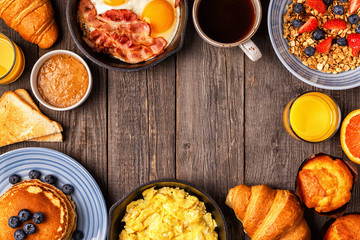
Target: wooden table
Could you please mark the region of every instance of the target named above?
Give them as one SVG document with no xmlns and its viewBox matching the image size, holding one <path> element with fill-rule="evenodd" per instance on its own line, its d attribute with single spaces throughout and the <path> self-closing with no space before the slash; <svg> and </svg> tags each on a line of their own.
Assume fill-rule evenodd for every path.
<svg viewBox="0 0 360 240">
<path fill-rule="evenodd" d="M 190 182 L 203 189 L 213 197 L 223 210 L 228 224 L 232 239 L 250 239 L 242 232 L 242 226 L 233 213 L 224 203 L 227 192 L 231 187 L 240 184 L 267 184 L 273 187 L 294 190 L 295 177 L 300 163 L 313 153 L 322 152 L 346 158 L 342 151 L 338 133 L 330 140 L 316 144 L 301 142 L 293 139 L 284 130 L 281 121 L 283 108 L 296 95 L 308 90 L 319 90 L 334 97 L 341 107 L 343 116 L 360 107 L 360 88 L 343 91 L 327 91 L 314 88 L 302 82 L 288 72 L 276 56 L 269 39 L 266 24 L 266 14 L 269 0 L 262 1 L 264 14 L 261 26 L 253 39 L 263 53 L 263 57 L 257 62 L 250 61 L 239 48 L 222 49 L 214 47 L 204 42 L 195 31 L 190 17 L 188 24 L 185 43 L 181 51 L 149 70 L 133 73 L 125 73 L 109 71 L 94 64 L 85 58 L 93 73 L 94 83 L 91 95 L 84 105 L 74 110 L 65 112 L 56 112 L 40 106 L 41 111 L 64 126 L 64 143 L 21 143 L 1 148 L 0 153 L 24 147 L 45 147 L 60 151 L 76 159 L 94 176 L 102 190 L 109 207 L 139 185 L 150 180 L 165 178 L 174 178 Z M 56 49 L 65 49 L 73 51 L 83 56 L 76 46 L 69 33 L 65 18 L 65 0 L 53 0 L 57 21 L 60 27 L 60 35 L 57 42 L 51 49 L 43 50 L 32 44 L 26 42 L 14 31 L 0 21 L 0 30 L 16 42 L 24 51 L 26 58 L 26 68 L 21 78 L 13 84 L 0 86 L 0 94 L 10 90 L 25 88 L 31 93 L 29 78 L 32 67 L 38 58 L 46 52 Z M 313 239 L 320 239 L 320 229 L 328 219 L 306 211 L 305 215 L 313 234 Z M 360 212 L 360 187 L 357 185 L 347 212 Z"/>
</svg>

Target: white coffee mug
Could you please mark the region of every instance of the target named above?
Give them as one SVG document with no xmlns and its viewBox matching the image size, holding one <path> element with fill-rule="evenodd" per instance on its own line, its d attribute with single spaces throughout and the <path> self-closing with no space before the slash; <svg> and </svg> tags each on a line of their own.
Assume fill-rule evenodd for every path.
<svg viewBox="0 0 360 240">
<path fill-rule="evenodd" d="M 222 43 L 215 41 L 207 36 L 200 27 L 198 19 L 198 10 L 201 0 L 195 0 L 192 13 L 194 25 L 196 30 L 201 37 L 207 42 L 212 45 L 219 47 L 230 47 L 239 46 L 244 52 L 252 61 L 256 61 L 261 58 L 262 55 L 259 49 L 250 38 L 253 36 L 259 27 L 261 22 L 262 13 L 262 9 L 261 5 L 260 0 L 252 0 L 253 5 L 255 10 L 255 22 L 250 32 L 244 37 L 240 40 L 236 42 L 232 43 Z M 202 0 L 205 1 L 207 0 Z"/>
</svg>

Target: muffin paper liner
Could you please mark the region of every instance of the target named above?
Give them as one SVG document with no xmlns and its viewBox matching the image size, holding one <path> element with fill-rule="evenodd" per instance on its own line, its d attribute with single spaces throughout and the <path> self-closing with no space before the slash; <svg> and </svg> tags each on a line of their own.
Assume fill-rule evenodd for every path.
<svg viewBox="0 0 360 240">
<path fill-rule="evenodd" d="M 298 175 L 300 171 L 301 171 L 303 167 L 308 161 L 313 159 L 318 156 L 325 155 L 326 155 L 333 159 L 333 160 L 337 160 L 338 159 L 344 162 L 344 163 L 348 168 L 352 174 L 353 176 L 353 186 L 351 190 L 351 198 L 352 196 L 354 187 L 358 179 L 358 174 L 357 165 L 351 161 L 345 160 L 327 154 L 321 153 L 317 153 L 319 154 L 313 154 L 308 158 L 304 160 L 302 164 L 301 164 L 297 173 L 295 184 L 295 193 L 299 198 L 301 202 L 305 205 L 305 207 L 311 210 L 317 214 L 321 216 L 324 216 L 333 218 L 337 218 L 341 217 L 344 213 L 348 205 L 351 200 L 347 203 L 345 204 L 341 207 L 335 210 L 328 212 L 321 212 L 323 213 L 318 212 L 313 208 L 308 208 L 302 201 L 300 194 L 300 190 L 298 187 Z"/>
<path fill-rule="evenodd" d="M 325 223 L 322 227 L 321 230 L 321 236 L 323 240 L 324 238 L 326 234 L 326 233 L 330 227 L 335 221 L 336 219 L 334 218 L 332 218 L 327 221 Z"/>
</svg>

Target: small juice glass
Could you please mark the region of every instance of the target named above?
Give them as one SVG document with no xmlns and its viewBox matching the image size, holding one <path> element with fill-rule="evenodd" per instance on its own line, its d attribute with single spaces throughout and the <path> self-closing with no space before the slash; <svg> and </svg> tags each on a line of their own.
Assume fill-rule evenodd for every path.
<svg viewBox="0 0 360 240">
<path fill-rule="evenodd" d="M 283 112 L 283 124 L 287 132 L 296 139 L 308 142 L 320 142 L 331 138 L 336 132 L 339 129 L 341 117 L 341 112 L 336 102 L 332 98 L 325 94 L 320 92 L 306 92 L 293 99 L 288 103 Z"/>
<path fill-rule="evenodd" d="M 23 53 L 21 49 L 12 41 L 8 37 L 1 33 L 0 34 L 0 84 L 9 84 L 17 80 L 21 75 L 24 69 L 25 65 L 25 58 Z"/>
</svg>

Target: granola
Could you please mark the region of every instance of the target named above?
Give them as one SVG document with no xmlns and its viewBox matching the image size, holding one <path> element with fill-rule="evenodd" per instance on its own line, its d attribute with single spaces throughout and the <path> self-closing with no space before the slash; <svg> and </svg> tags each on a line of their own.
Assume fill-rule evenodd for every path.
<svg viewBox="0 0 360 240">
<path fill-rule="evenodd" d="M 312 8 L 303 0 L 294 0 L 291 4 L 287 6 L 287 12 L 283 16 L 283 37 L 288 40 L 288 51 L 299 58 L 303 64 L 309 67 L 323 72 L 336 74 L 344 71 L 353 70 L 359 66 L 360 66 L 360 59 L 357 55 L 353 57 L 352 50 L 347 43 L 346 46 L 340 46 L 336 43 L 336 39 L 341 38 L 347 38 L 349 34 L 356 33 L 356 28 L 360 21 L 358 23 L 354 24 L 349 23 L 348 19 L 351 14 L 349 11 L 350 1 L 342 2 L 335 0 L 330 4 L 326 6 L 326 10 L 323 14 Z M 313 37 L 313 32 L 308 32 L 298 33 L 299 27 L 293 27 L 293 20 L 298 19 L 305 23 L 310 16 L 314 16 L 318 22 L 318 29 L 322 29 L 325 34 L 324 38 L 320 40 L 315 40 Z M 311 56 L 305 55 L 305 48 L 310 47 L 316 49 L 319 44 L 329 37 L 335 38 L 332 42 L 329 53 L 321 53 L 317 51 Z M 334 29 L 332 30 L 323 28 L 323 26 L 327 21 L 333 19 L 340 19 L 346 21 L 346 29 Z M 300 13 L 295 13 L 294 6 L 297 2 L 303 4 L 304 12 Z M 334 7 L 337 5 L 342 5 L 344 9 L 344 13 L 341 15 L 334 14 Z M 355 13 L 356 14 L 360 13 L 358 9 Z"/>
</svg>

